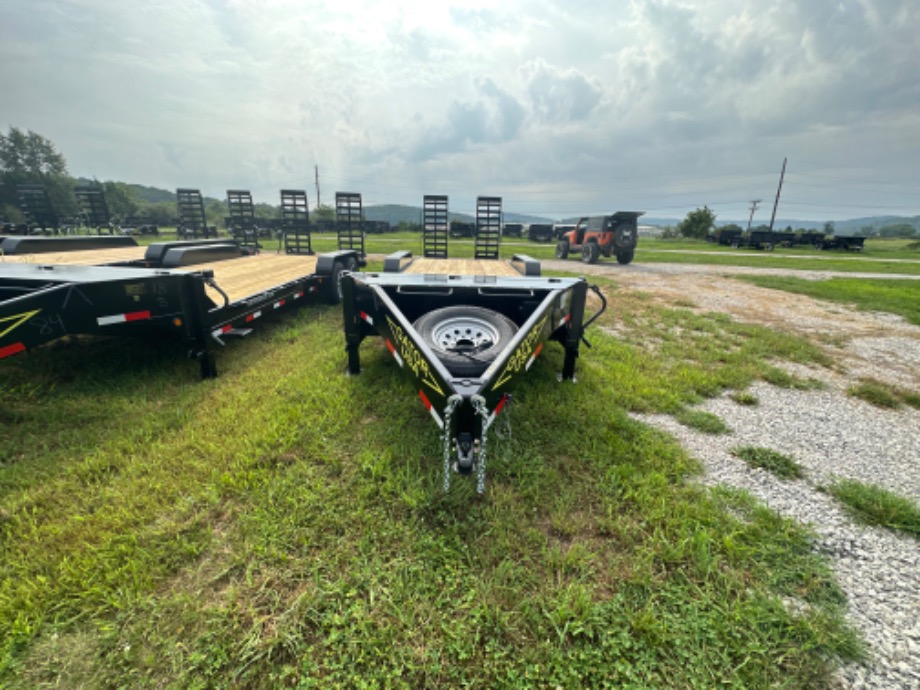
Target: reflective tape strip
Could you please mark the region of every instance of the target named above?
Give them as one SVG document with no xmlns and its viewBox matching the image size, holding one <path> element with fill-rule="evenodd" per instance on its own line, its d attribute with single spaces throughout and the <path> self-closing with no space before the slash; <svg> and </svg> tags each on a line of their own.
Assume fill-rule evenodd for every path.
<svg viewBox="0 0 920 690">
<path fill-rule="evenodd" d="M 284 306 L 286 302 L 283 298 L 273 305 L 275 309 L 278 309 Z"/>
<path fill-rule="evenodd" d="M 245 318 L 246 322 L 250 322 L 256 319 L 257 318 L 261 317 L 262 313 L 261 310 L 260 310 L 247 315 Z"/>
<path fill-rule="evenodd" d="M 571 316 L 570 314 L 566 314 L 561 320 L 559 324 L 559 326 L 565 325 L 566 324 L 571 320 Z"/>
<path fill-rule="evenodd" d="M 508 395 L 506 393 L 501 399 L 489 417 L 487 427 L 491 426 L 497 416 L 505 405 L 508 399 Z"/>
<path fill-rule="evenodd" d="M 149 311 L 139 311 L 141 312 L 136 312 L 120 314 L 97 318 L 97 322 L 100 326 L 144 320 L 148 320 L 152 317 Z"/>
<path fill-rule="evenodd" d="M 434 420 L 440 428 L 444 429 L 444 422 L 422 390 L 420 390 L 419 395 L 422 401 L 428 410 Z"/>
<path fill-rule="evenodd" d="M 24 343 L 19 342 L 0 348 L 0 359 L 20 353 L 26 350 Z"/>
<path fill-rule="evenodd" d="M 529 370 L 529 369 L 542 350 L 543 346 L 543 343 L 540 343 L 537 347 L 532 355 L 529 359 L 525 367 L 525 370 Z"/>
<path fill-rule="evenodd" d="M 360 318 L 361 318 L 371 325 L 375 324 L 374 323 L 373 318 L 365 312 L 363 311 L 362 310 L 359 314 Z"/>
<path fill-rule="evenodd" d="M 402 359 L 389 339 L 385 339 L 385 343 L 388 349 L 394 357 L 401 368 L 404 366 L 404 360 Z"/>
<path fill-rule="evenodd" d="M 301 291 L 293 295 L 294 300 L 295 299 L 299 299 L 303 297 L 305 292 Z"/>
<path fill-rule="evenodd" d="M 222 327 L 211 332 L 214 337 L 216 337 L 225 334 L 232 330 L 232 324 L 227 324 Z"/>
</svg>

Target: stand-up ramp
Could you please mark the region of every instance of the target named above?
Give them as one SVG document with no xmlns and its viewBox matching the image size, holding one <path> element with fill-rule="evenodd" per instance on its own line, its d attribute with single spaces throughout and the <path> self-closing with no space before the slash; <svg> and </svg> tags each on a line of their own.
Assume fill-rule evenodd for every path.
<svg viewBox="0 0 920 690">
<path fill-rule="evenodd" d="M 228 229 L 235 240 L 242 246 L 247 246 L 258 249 L 258 230 L 256 222 L 254 207 L 250 190 L 227 190 L 227 197 L 229 215 L 228 220 Z"/>
<path fill-rule="evenodd" d="M 354 250 L 362 257 L 366 256 L 363 227 L 363 220 L 362 199 L 360 193 L 336 192 L 336 225 L 339 250 Z"/>
<path fill-rule="evenodd" d="M 423 201 L 423 255 L 427 258 L 448 258 L 448 197 L 444 195 L 425 195 Z"/>
<path fill-rule="evenodd" d="M 502 197 L 478 197 L 476 207 L 476 222 L 475 259 L 499 259 L 499 252 L 501 233 Z"/>
<path fill-rule="evenodd" d="M 77 186 L 74 191 L 77 200 L 80 207 L 84 223 L 88 227 L 93 228 L 98 232 L 105 230 L 110 234 L 114 234 L 114 228 L 111 223 L 111 218 L 103 190 L 100 186 Z"/>
<path fill-rule="evenodd" d="M 285 253 L 300 255 L 313 255 L 309 222 L 308 198 L 304 190 L 281 190 L 281 221 Z"/>
<path fill-rule="evenodd" d="M 20 208 L 26 219 L 29 234 L 50 232 L 56 235 L 60 233 L 60 219 L 52 206 L 47 190 L 42 185 L 28 184 L 17 185 L 17 195 Z"/>
<path fill-rule="evenodd" d="M 203 199 L 198 189 L 178 188 L 176 192 L 177 196 L 177 209 L 179 218 L 177 229 L 177 239 L 206 239 L 210 236 L 216 237 L 216 233 L 210 233 L 206 220 L 203 204 Z"/>
</svg>

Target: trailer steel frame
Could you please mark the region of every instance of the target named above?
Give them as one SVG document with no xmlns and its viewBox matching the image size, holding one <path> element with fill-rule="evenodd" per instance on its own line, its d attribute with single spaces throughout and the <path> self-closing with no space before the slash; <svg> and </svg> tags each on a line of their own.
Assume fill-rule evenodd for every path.
<svg viewBox="0 0 920 690">
<path fill-rule="evenodd" d="M 155 260 L 148 249 L 146 265 L 156 264 L 160 267 L 78 265 L 0 262 L 0 360 L 69 335 L 130 335 L 143 337 L 172 336 L 188 344 L 190 357 L 199 360 L 202 379 L 217 376 L 215 351 L 224 344 L 223 337 L 248 335 L 256 321 L 265 314 L 306 302 L 309 295 L 322 295 L 328 303 L 337 303 L 341 297 L 341 274 L 358 263 L 354 251 L 338 251 L 317 256 L 312 270 L 296 277 L 283 279 L 252 294 L 231 299 L 216 281 L 214 267 L 191 270 L 177 267 L 209 261 L 239 267 L 238 261 L 248 261 L 235 243 L 207 241 L 195 243 L 164 243 L 154 251 Z"/>
</svg>

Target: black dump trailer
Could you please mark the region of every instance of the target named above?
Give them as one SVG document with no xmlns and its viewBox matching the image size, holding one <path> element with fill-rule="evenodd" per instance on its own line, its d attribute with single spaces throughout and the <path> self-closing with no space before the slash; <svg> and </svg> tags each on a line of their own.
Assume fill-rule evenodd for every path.
<svg viewBox="0 0 920 690">
<path fill-rule="evenodd" d="M 450 237 L 457 238 L 471 238 L 475 236 L 476 232 L 476 227 L 475 223 L 464 222 L 460 221 L 451 221 L 450 224 L 449 231 Z"/>
<path fill-rule="evenodd" d="M 0 360 L 69 335 L 127 335 L 145 338 L 172 337 L 187 343 L 189 355 L 199 361 L 202 378 L 216 377 L 215 352 L 229 336 L 246 336 L 264 315 L 307 302 L 310 296 L 321 296 L 330 304 L 341 300 L 341 274 L 358 268 L 358 257 L 354 251 L 339 251 L 314 257 L 280 254 L 250 254 L 247 249 L 229 240 L 203 240 L 152 244 L 133 260 L 126 257 L 113 262 L 113 252 L 132 250 L 127 248 L 9 256 L 0 263 Z"/>
<path fill-rule="evenodd" d="M 379 336 L 400 368 L 411 381 L 416 394 L 440 430 L 444 490 L 449 490 L 451 472 L 477 475 L 476 490 L 484 491 L 489 429 L 510 400 L 516 385 L 529 371 L 549 340 L 557 342 L 565 353 L 560 380 L 574 380 L 576 360 L 586 327 L 604 310 L 585 320 L 587 290 L 594 289 L 605 306 L 603 295 L 582 278 L 542 278 L 538 261 L 525 256 L 514 256 L 510 261 L 463 259 L 415 258 L 408 250 L 386 256 L 383 273 L 346 273 L 342 280 L 344 330 L 349 374 L 361 373 L 360 345 L 368 336 Z M 496 210 L 490 201 L 490 214 Z"/>
<path fill-rule="evenodd" d="M 780 232 L 765 230 L 750 230 L 732 238 L 731 243 L 731 248 L 747 248 L 770 251 L 774 250 L 776 246 L 792 246 L 795 242 L 795 232 Z"/>
<path fill-rule="evenodd" d="M 737 238 L 741 238 L 743 231 L 739 228 L 716 228 L 715 231 L 706 236 L 707 241 L 721 245 L 732 246 L 734 242 Z"/>
<path fill-rule="evenodd" d="M 502 235 L 510 237 L 515 237 L 519 238 L 523 236 L 523 224 L 519 223 L 504 223 Z"/>
<path fill-rule="evenodd" d="M 553 241 L 554 237 L 554 228 L 552 224 L 538 224 L 534 223 L 529 225 L 528 230 L 528 239 L 535 242 L 546 243 Z"/>
<path fill-rule="evenodd" d="M 816 249 L 823 250 L 842 249 L 848 251 L 862 251 L 866 237 L 864 236 L 842 235 L 834 235 L 828 234 L 819 239 L 815 243 Z"/>
</svg>

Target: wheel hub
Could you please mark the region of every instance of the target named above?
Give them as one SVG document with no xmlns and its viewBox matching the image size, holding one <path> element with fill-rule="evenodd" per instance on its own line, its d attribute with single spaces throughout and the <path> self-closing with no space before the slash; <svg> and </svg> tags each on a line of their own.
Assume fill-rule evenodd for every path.
<svg viewBox="0 0 920 690">
<path fill-rule="evenodd" d="M 472 316 L 461 316 L 447 319 L 435 327 L 432 334 L 434 342 L 444 351 L 462 353 L 476 353 L 489 348 L 498 343 L 500 338 L 497 329 L 485 320 Z"/>
</svg>

